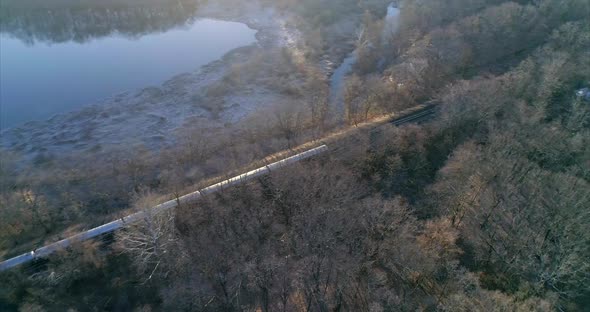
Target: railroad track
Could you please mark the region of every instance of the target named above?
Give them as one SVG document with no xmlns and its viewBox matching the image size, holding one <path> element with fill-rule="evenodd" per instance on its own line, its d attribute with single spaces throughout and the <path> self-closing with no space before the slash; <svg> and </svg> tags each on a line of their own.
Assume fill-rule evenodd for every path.
<svg viewBox="0 0 590 312">
<path fill-rule="evenodd" d="M 414 114 L 397 119 L 391 121 L 391 125 L 392 124 L 396 126 L 401 125 L 412 122 L 419 122 L 427 120 L 433 118 L 436 112 L 436 108 L 435 106 L 431 106 L 421 111 L 419 111 Z"/>
<path fill-rule="evenodd" d="M 327 152 L 329 149 L 326 144 L 334 143 L 340 138 L 348 134 L 348 132 L 334 136 L 327 140 L 318 140 L 320 146 L 313 147 L 316 143 L 301 145 L 310 147 L 306 150 L 294 155 L 225 180 L 202 189 L 171 200 L 151 208 L 151 213 L 157 213 L 166 210 L 173 209 L 179 205 L 194 202 L 205 195 L 215 193 L 226 188 L 246 182 L 302 160 L 308 159 L 317 155 Z M 142 220 L 146 217 L 146 213 L 142 211 L 124 217 L 45 246 L 9 259 L 0 262 L 0 272 L 4 271 L 28 262 L 39 259 L 44 258 L 57 251 L 65 249 L 76 243 L 92 239 L 105 234 L 111 233 L 124 227 L 129 224 Z M 377 131 L 377 126 L 389 123 L 397 126 L 413 122 L 420 122 L 433 118 L 436 112 L 436 106 L 431 104 L 420 106 L 417 110 L 413 111 L 408 114 L 398 118 L 392 118 L 384 122 L 375 123 L 373 131 Z"/>
</svg>

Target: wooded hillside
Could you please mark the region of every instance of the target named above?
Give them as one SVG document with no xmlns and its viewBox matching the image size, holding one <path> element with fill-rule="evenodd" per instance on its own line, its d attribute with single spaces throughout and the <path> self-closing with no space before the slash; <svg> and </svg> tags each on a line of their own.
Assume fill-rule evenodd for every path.
<svg viewBox="0 0 590 312">
<path fill-rule="evenodd" d="M 332 152 L 176 210 L 173 214 L 155 216 L 108 239 L 110 243 L 82 246 L 44 262 L 0 274 L 0 310 L 44 311 L 352 311 L 587 311 L 590 301 L 590 102 L 575 93 L 590 84 L 590 5 L 587 0 L 504 1 L 500 0 L 402 0 L 399 31 L 383 37 L 383 18 L 389 1 L 266 1 L 281 10 L 295 13 L 304 36 L 327 44 L 309 44 L 309 63 L 330 50 L 328 43 L 338 35 L 333 26 L 353 18 L 364 31 L 354 36 L 357 60 L 345 94 L 346 120 L 349 125 L 429 101 L 437 102 L 437 117 L 424 123 L 399 127 L 388 125 L 344 139 Z M 178 174 L 198 161 L 211 165 L 218 155 L 239 164 L 279 147 L 292 146 L 331 129 L 333 123 L 318 124 L 312 113 L 277 117 L 276 125 L 244 129 L 245 142 L 223 137 L 215 145 L 187 135 L 173 152 L 154 156 L 140 150 L 108 175 L 95 171 L 97 188 L 121 196 L 95 197 L 106 208 L 134 203 L 139 208 L 158 202 L 156 194 L 179 192 L 197 179 Z M 47 201 L 79 196 L 65 191 L 58 196 L 27 192 L 30 181 L 2 166 L 3 191 L 0 218 L 0 242 L 5 247 L 45 231 L 78 210 L 73 205 L 56 212 Z M 43 176 L 37 187 L 58 194 L 61 183 L 49 188 L 53 177 Z M 119 189 L 136 189 L 135 199 Z M 62 173 L 71 186 L 78 182 Z M 90 184 L 76 190 L 94 189 Z"/>
</svg>

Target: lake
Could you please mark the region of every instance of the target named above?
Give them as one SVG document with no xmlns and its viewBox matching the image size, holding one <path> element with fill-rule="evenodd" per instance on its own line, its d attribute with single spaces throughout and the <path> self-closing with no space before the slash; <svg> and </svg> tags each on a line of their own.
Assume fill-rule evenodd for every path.
<svg viewBox="0 0 590 312">
<path fill-rule="evenodd" d="M 233 49 L 254 43 L 256 31 L 240 23 L 208 19 L 194 19 L 198 8 L 194 2 L 185 0 L 110 0 L 98 2 L 86 0 L 79 1 L 56 0 L 50 4 L 37 0 L 3 0 L 0 17 L 0 125 L 3 130 L 29 121 L 47 119 L 56 114 L 71 111 L 86 105 L 97 103 L 102 99 L 122 92 L 160 84 L 178 74 L 195 70 L 201 66 L 216 60 Z"/>
</svg>

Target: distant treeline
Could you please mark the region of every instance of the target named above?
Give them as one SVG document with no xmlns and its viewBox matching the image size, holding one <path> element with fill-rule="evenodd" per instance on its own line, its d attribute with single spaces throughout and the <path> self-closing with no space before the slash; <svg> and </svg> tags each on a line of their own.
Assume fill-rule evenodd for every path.
<svg viewBox="0 0 590 312">
<path fill-rule="evenodd" d="M 80 42 L 111 35 L 115 33 L 126 36 L 135 37 L 156 32 L 163 32 L 169 29 L 187 24 L 194 18 L 198 5 L 197 1 L 189 0 L 155 0 L 153 1 L 55 1 L 3 1 L 0 11 L 0 28 L 2 32 L 28 43 L 42 42 L 55 43 L 71 41 Z"/>
</svg>

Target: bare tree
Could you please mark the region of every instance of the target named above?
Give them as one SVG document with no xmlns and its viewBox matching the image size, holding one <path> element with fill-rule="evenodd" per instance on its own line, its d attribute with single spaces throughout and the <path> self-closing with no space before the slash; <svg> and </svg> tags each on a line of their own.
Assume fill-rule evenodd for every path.
<svg viewBox="0 0 590 312">
<path fill-rule="evenodd" d="M 139 271 L 147 274 L 146 281 L 150 280 L 156 273 L 162 276 L 167 276 L 172 268 L 174 262 L 174 258 L 182 257 L 182 253 L 179 252 L 178 243 L 176 232 L 174 225 L 174 214 L 171 210 L 157 211 L 153 209 L 158 203 L 156 195 L 148 193 L 139 198 L 134 205 L 135 209 L 139 211 L 142 215 L 140 220 L 134 223 L 127 224 L 125 228 L 117 234 L 117 239 L 124 253 L 130 254 L 135 264 Z"/>
</svg>

